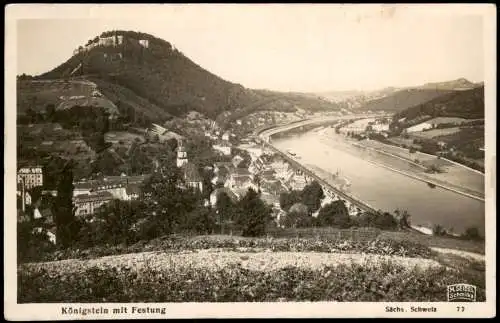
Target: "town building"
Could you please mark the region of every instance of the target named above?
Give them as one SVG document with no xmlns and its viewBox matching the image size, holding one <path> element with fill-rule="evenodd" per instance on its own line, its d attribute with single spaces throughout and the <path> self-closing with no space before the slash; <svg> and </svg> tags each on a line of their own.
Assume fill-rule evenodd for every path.
<svg viewBox="0 0 500 323">
<path fill-rule="evenodd" d="M 52 244 L 56 244 L 56 229 L 57 228 L 53 227 L 49 229 L 48 230 L 41 227 L 35 227 L 32 232 L 35 233 L 40 233 L 38 234 L 45 232 L 47 236 L 47 237 Z"/>
<path fill-rule="evenodd" d="M 89 194 L 82 194 L 74 197 L 74 202 L 76 209 L 76 216 L 87 216 L 95 214 L 99 208 L 113 200 L 113 195 L 106 191 L 102 191 Z"/>
<path fill-rule="evenodd" d="M 179 141 L 179 145 L 177 148 L 177 167 L 181 168 L 183 166 L 188 163 L 187 153 L 186 149 L 183 144 L 182 141 Z"/>
<path fill-rule="evenodd" d="M 43 171 L 41 166 L 26 166 L 28 167 L 23 167 L 18 170 L 17 177 L 17 182 L 23 184 L 25 190 L 30 189 L 34 187 L 43 186 Z"/>
<path fill-rule="evenodd" d="M 280 208 L 280 201 L 279 196 L 272 194 L 268 192 L 261 192 L 260 195 L 260 199 L 266 204 L 276 210 L 279 210 Z"/>
<path fill-rule="evenodd" d="M 306 177 L 300 170 L 297 170 L 293 171 L 292 176 L 285 180 L 284 184 L 288 189 L 293 190 L 302 190 L 308 184 L 307 181 Z"/>
<path fill-rule="evenodd" d="M 188 162 L 182 166 L 184 174 L 184 180 L 185 184 L 187 187 L 195 189 L 201 192 L 203 192 L 203 179 L 199 173 L 198 170 L 194 164 Z"/>
<path fill-rule="evenodd" d="M 258 191 L 258 186 L 254 183 L 252 174 L 246 169 L 238 168 L 230 174 L 230 175 L 224 186 L 231 190 L 240 198 L 244 196 L 249 189 L 253 189 L 254 191 Z"/>
<path fill-rule="evenodd" d="M 234 165 L 231 163 L 233 162 L 215 162 L 214 165 L 213 169 L 215 174 L 217 174 L 222 171 L 232 172 L 234 168 Z"/>
<path fill-rule="evenodd" d="M 255 159 L 251 162 L 251 163 L 248 169 L 252 174 L 256 174 L 260 172 L 265 166 L 265 165 L 262 159 L 260 157 Z"/>
<path fill-rule="evenodd" d="M 219 168 L 214 177 L 212 178 L 211 183 L 216 186 L 219 185 L 224 185 L 228 179 L 229 177 L 229 172 L 228 168 L 224 167 L 220 167 L 222 168 Z"/>
<path fill-rule="evenodd" d="M 111 35 L 113 36 L 101 37 L 99 39 L 98 44 L 101 46 L 117 46 L 123 44 L 123 36 L 121 35 Z"/>
<path fill-rule="evenodd" d="M 244 162 L 244 158 L 239 155 L 237 155 L 233 157 L 231 161 L 234 167 L 237 168 L 240 164 L 243 160 Z"/>
<path fill-rule="evenodd" d="M 230 137 L 230 135 L 231 135 L 229 131 L 227 131 L 223 133 L 221 139 L 225 141 L 229 141 Z"/>
<path fill-rule="evenodd" d="M 31 218 L 30 217 L 26 212 L 19 210 L 17 210 L 17 222 L 19 223 L 23 223 L 30 222 Z"/>
<path fill-rule="evenodd" d="M 152 137 L 158 136 L 158 140 L 163 143 L 170 139 L 175 139 L 179 141 L 185 138 L 182 137 L 182 136 L 163 127 L 157 124 L 153 123 L 151 128 L 147 128 L 145 135 Z"/>
<path fill-rule="evenodd" d="M 98 180 L 90 180 L 74 182 L 73 198 L 74 197 L 84 194 L 90 194 L 98 192 L 103 192 L 105 191 L 111 194 L 115 199 L 124 200 L 132 200 L 136 199 L 141 195 L 140 186 L 150 175 L 127 176 L 123 175 L 121 176 L 107 176 Z"/>
<path fill-rule="evenodd" d="M 280 195 L 288 190 L 283 186 L 281 182 L 277 179 L 264 175 L 259 184 L 259 188 L 261 192 L 261 198 L 264 202 L 272 207 L 275 213 L 280 210 Z"/>
<path fill-rule="evenodd" d="M 221 153 L 226 156 L 230 156 L 232 151 L 232 149 L 231 145 L 227 142 L 223 141 L 221 142 L 219 141 L 212 146 L 213 149 Z"/>
<path fill-rule="evenodd" d="M 146 48 L 149 48 L 149 40 L 145 39 L 141 39 L 140 41 L 139 39 L 139 43 L 142 47 Z"/>
<path fill-rule="evenodd" d="M 23 189 L 22 184 L 23 183 L 18 183 L 17 185 L 17 189 L 16 194 L 21 198 L 22 206 L 22 210 L 24 211 L 27 205 L 31 205 L 32 204 L 32 200 L 30 192 L 25 189 Z"/>
<path fill-rule="evenodd" d="M 389 130 L 389 126 L 388 124 L 384 124 L 379 123 L 371 125 L 372 130 L 378 132 L 388 131 Z"/>
</svg>

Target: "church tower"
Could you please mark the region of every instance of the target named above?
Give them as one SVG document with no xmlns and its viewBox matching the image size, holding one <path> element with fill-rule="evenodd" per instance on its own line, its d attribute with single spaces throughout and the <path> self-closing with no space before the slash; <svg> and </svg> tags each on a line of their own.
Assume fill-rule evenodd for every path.
<svg viewBox="0 0 500 323">
<path fill-rule="evenodd" d="M 185 148 L 183 145 L 182 141 L 179 141 L 179 144 L 177 150 L 177 167 L 179 167 L 179 168 L 188 163 L 187 153 Z"/>
</svg>

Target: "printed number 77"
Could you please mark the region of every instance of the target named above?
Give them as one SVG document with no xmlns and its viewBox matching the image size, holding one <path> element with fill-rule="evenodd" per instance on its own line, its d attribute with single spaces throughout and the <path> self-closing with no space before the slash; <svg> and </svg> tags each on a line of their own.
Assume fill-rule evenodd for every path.
<svg viewBox="0 0 500 323">
<path fill-rule="evenodd" d="M 460 312 L 464 312 L 465 311 L 465 307 L 463 306 L 457 306 L 457 311 Z"/>
</svg>

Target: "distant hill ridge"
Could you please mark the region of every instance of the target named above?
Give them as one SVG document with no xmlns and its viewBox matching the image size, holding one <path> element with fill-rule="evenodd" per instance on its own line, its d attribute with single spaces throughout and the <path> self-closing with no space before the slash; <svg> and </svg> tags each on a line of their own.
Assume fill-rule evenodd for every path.
<svg viewBox="0 0 500 323">
<path fill-rule="evenodd" d="M 449 81 L 441 82 L 427 83 L 420 87 L 419 88 L 435 89 L 450 90 L 467 90 L 475 88 L 481 86 L 481 84 L 478 84 L 471 82 L 464 78 L 460 78 L 458 79 Z"/>
<path fill-rule="evenodd" d="M 485 114 L 484 95 L 484 86 L 480 86 L 472 89 L 460 91 L 454 91 L 444 95 L 440 96 L 421 104 L 409 108 L 399 112 L 394 117 L 395 119 L 406 118 L 407 121 L 423 116 L 442 117 L 459 117 L 467 119 L 483 119 Z"/>
<path fill-rule="evenodd" d="M 372 91 L 336 91 L 317 93 L 317 95 L 326 99 L 338 102 L 345 101 L 350 102 L 353 108 L 366 111 L 377 111 L 398 112 L 424 103 L 444 95 L 457 91 L 462 91 L 469 90 L 483 86 L 483 83 L 474 83 L 464 78 L 460 78 L 455 80 L 439 82 L 430 82 L 419 86 L 401 87 L 388 87 L 380 90 Z"/>
</svg>

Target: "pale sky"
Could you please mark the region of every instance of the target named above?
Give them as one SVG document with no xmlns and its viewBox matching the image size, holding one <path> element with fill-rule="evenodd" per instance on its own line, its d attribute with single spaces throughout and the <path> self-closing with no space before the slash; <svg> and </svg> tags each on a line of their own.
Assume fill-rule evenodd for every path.
<svg viewBox="0 0 500 323">
<path fill-rule="evenodd" d="M 55 17 L 57 13 L 65 19 L 17 20 L 17 72 L 37 75 L 52 69 L 68 59 L 73 50 L 104 31 L 119 29 L 145 32 L 168 41 L 197 64 L 223 78 L 250 88 L 266 88 L 272 90 L 314 92 L 341 90 L 371 90 L 391 86 L 406 86 L 455 79 L 463 77 L 474 82 L 484 81 L 484 62 L 483 17 L 473 10 L 461 11 L 397 7 L 366 5 L 345 6 L 335 5 L 158 5 L 124 6 L 104 5 L 100 8 L 80 7 L 67 12 L 35 10 L 29 18 Z"/>
</svg>

